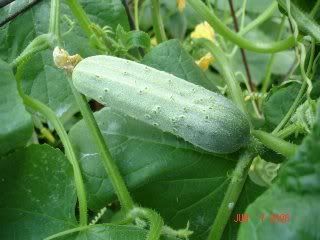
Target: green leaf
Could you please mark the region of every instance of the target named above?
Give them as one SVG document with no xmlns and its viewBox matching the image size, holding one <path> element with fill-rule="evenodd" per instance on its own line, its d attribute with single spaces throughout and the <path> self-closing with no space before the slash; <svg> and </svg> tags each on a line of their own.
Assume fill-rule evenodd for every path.
<svg viewBox="0 0 320 240">
<path fill-rule="evenodd" d="M 280 123 L 280 122 L 286 114 L 290 108 L 294 101 L 297 96 L 301 86 L 299 83 L 293 82 L 277 87 L 273 87 L 264 101 L 262 106 L 265 117 L 266 123 L 268 126 L 273 127 Z"/>
<path fill-rule="evenodd" d="M 160 44 L 156 47 L 151 50 L 143 59 L 142 63 L 152 67 L 172 74 L 178 77 L 186 80 L 195 84 L 200 85 L 208 89 L 213 91 L 217 91 L 217 89 L 214 84 L 214 83 L 209 80 L 204 73 L 195 63 L 193 58 L 185 51 L 181 45 L 178 40 L 170 40 Z"/>
<path fill-rule="evenodd" d="M 250 224 L 242 224 L 239 233 L 239 240 L 247 239 L 254 235 L 256 239 L 277 239 L 280 235 L 282 239 L 319 239 L 319 232 L 318 227 L 320 224 L 320 220 L 319 216 L 320 212 L 319 202 L 320 194 L 320 161 L 319 157 L 320 151 L 320 116 L 319 114 L 316 123 L 311 134 L 306 137 L 295 155 L 283 166 L 276 182 L 273 186 L 248 207 L 246 211 L 250 217 Z M 272 222 L 272 219 L 281 214 L 288 214 L 288 220 L 283 222 Z M 261 222 L 260 218 L 263 214 L 265 218 L 265 222 Z M 318 114 L 319 112 L 319 104 L 318 106 Z"/>
<path fill-rule="evenodd" d="M 52 55 L 52 50 L 47 50 L 35 55 L 26 66 L 27 71 L 23 77 L 23 83 L 25 92 L 46 104 L 54 110 L 60 117 L 74 107 L 75 102 L 68 84 L 65 74 L 62 70 L 56 68 L 53 62 Z M 0 57 L 10 62 L 18 56 L 29 43 L 35 37 L 48 32 L 50 9 L 50 1 L 42 1 L 27 12 L 12 21 L 0 30 L 1 36 L 2 34 L 6 37 L 0 38 Z M 125 10 L 120 0 L 86 1 L 80 1 L 91 20 L 96 23 L 102 26 L 107 25 L 115 29 L 118 24 L 121 24 L 125 30 L 129 29 L 129 26 Z M 65 15 L 74 22 L 76 22 L 71 13 L 67 5 L 61 1 L 62 32 L 64 47 L 71 54 L 78 53 L 84 57 L 98 53 L 90 46 L 89 41 L 77 23 L 71 32 L 65 34 L 71 27 L 65 19 Z M 19 1 L 14 1 L 16 2 L 5 10 L 2 15 L 8 15 L 24 4 Z"/>
<path fill-rule="evenodd" d="M 187 27 L 187 20 L 185 16 L 179 12 L 176 12 L 164 19 L 164 27 L 165 25 L 168 33 L 172 38 L 184 40 L 183 39 L 186 33 Z"/>
<path fill-rule="evenodd" d="M 154 127 L 150 126 L 126 116 L 121 115 L 109 108 L 105 108 L 94 114 L 112 155 L 125 179 L 127 185 L 135 200 L 145 206 L 158 210 L 168 224 L 175 228 L 185 228 L 188 220 L 190 221 L 190 229 L 196 232 L 191 239 L 204 239 L 199 237 L 206 235 L 221 202 L 228 183 L 228 174 L 234 169 L 236 156 L 216 156 L 197 150 L 190 144 L 168 133 L 163 132 Z M 115 193 L 105 171 L 89 132 L 84 122 L 80 121 L 70 130 L 70 137 L 73 144 L 78 151 L 80 163 L 82 167 L 85 181 L 88 191 L 88 204 L 91 209 L 100 210 L 106 203 L 115 199 Z M 239 207 L 243 209 L 258 195 L 249 189 L 243 193 L 243 203 Z M 233 227 L 233 231 L 237 230 Z"/>
<path fill-rule="evenodd" d="M 316 42 L 320 43 L 320 21 L 319 14 L 316 13 L 320 11 L 316 12 L 315 16 L 311 16 L 310 13 L 317 2 L 316 0 L 309 1 L 299 0 L 292 0 L 294 1 L 290 1 L 290 8 L 292 17 L 293 17 L 297 24 L 300 31 L 302 31 L 305 35 L 309 35 L 316 39 Z M 288 11 L 287 7 L 286 0 L 278 0 L 279 6 L 285 10 L 286 12 Z"/>
<path fill-rule="evenodd" d="M 74 215 L 75 211 L 76 198 L 71 165 L 62 152 L 47 145 L 33 145 L 17 151 L 0 159 L 0 190 L 1 194 L 0 203 L 0 239 L 42 239 L 56 232 L 76 227 L 77 223 Z"/>
<path fill-rule="evenodd" d="M 32 122 L 30 116 L 25 109 L 21 98 L 18 93 L 16 81 L 10 66 L 4 62 L 0 58 L 0 74 L 1 72 L 0 81 L 0 113 L 1 111 L 0 118 L 1 125 L 0 130 L 0 156 L 16 148 L 24 146 L 31 137 L 32 133 Z"/>
<path fill-rule="evenodd" d="M 98 225 L 93 225 L 81 228 L 81 230 L 70 233 L 58 238 L 60 240 L 95 240 L 99 239 L 122 240 L 142 240 L 146 239 L 147 230 L 141 229 L 133 226 L 115 225 L 100 224 Z M 161 236 L 161 240 L 175 240 L 175 238 Z"/>
<path fill-rule="evenodd" d="M 135 48 L 144 48 L 148 50 L 150 47 L 150 38 L 148 34 L 142 31 L 130 31 L 126 32 L 121 25 L 118 25 L 117 29 L 116 30 L 116 34 L 118 39 L 122 44 L 125 48 L 127 50 L 129 50 Z"/>
</svg>

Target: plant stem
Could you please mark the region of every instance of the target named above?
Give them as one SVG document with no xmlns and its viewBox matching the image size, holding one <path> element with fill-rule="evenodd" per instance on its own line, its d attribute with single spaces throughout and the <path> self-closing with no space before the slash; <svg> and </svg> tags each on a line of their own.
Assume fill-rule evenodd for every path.
<svg viewBox="0 0 320 240">
<path fill-rule="evenodd" d="M 224 37 L 236 44 L 242 48 L 252 51 L 263 53 L 272 53 L 282 51 L 291 48 L 295 46 L 295 38 L 292 36 L 284 40 L 279 41 L 272 43 L 262 43 L 250 41 L 242 37 L 236 33 L 232 31 L 220 21 L 220 19 L 206 7 L 206 5 L 199 0 L 189 0 L 188 2 L 195 11 L 203 18 L 214 28 L 216 32 L 220 34 Z"/>
<path fill-rule="evenodd" d="M 232 175 L 231 180 L 219 209 L 209 234 L 208 240 L 220 240 L 223 234 L 225 228 L 229 220 L 231 214 L 233 210 L 242 191 L 244 185 L 246 181 L 247 175 L 251 162 L 253 158 L 254 154 L 247 149 L 240 157 Z"/>
<path fill-rule="evenodd" d="M 253 130 L 251 134 L 259 140 L 267 147 L 273 150 L 274 151 L 279 153 L 286 157 L 290 157 L 293 156 L 296 151 L 297 147 L 296 145 L 285 141 L 280 138 L 279 138 L 272 134 L 259 130 Z"/>
<path fill-rule="evenodd" d="M 316 4 L 314 6 L 309 15 L 310 15 L 311 18 L 314 18 L 315 16 L 315 15 L 319 9 L 320 5 L 320 0 L 317 0 Z"/>
<path fill-rule="evenodd" d="M 245 51 L 242 47 L 240 50 L 243 63 L 247 77 L 248 83 L 248 89 L 249 93 L 252 93 L 256 91 L 256 88 L 252 81 L 250 70 Z M 235 31 L 238 32 L 239 32 L 239 28 L 237 18 L 235 15 L 234 7 L 233 4 L 233 0 L 229 0 L 229 3 L 231 14 L 233 18 Z M 256 99 L 252 99 L 252 103 L 254 108 L 256 111 L 258 117 L 261 117 L 260 111 Z M 244 11 L 243 15 L 245 13 Z"/>
<path fill-rule="evenodd" d="M 291 124 L 285 128 L 281 130 L 276 134 L 274 135 L 279 138 L 284 139 L 291 135 L 291 134 L 295 133 L 301 129 L 301 127 L 299 125 L 295 124 Z"/>
<path fill-rule="evenodd" d="M 131 215 L 133 219 L 138 218 L 142 218 L 147 219 L 150 225 L 150 229 L 148 234 L 146 238 L 146 240 L 159 240 L 161 235 L 162 229 L 162 228 L 164 225 L 163 219 L 161 217 L 158 213 L 150 209 L 138 207 L 134 207 L 130 213 L 130 217 Z"/>
<path fill-rule="evenodd" d="M 25 105 L 42 114 L 52 124 L 60 138 L 65 150 L 65 153 L 73 168 L 74 178 L 77 195 L 79 203 L 80 226 L 84 226 L 87 225 L 87 205 L 85 189 L 80 168 L 68 136 L 61 122 L 54 112 L 51 109 L 41 102 L 25 94 L 24 93 L 22 88 L 21 77 L 26 61 L 19 66 L 16 76 L 18 92 L 22 98 Z"/>
<path fill-rule="evenodd" d="M 89 228 L 93 228 L 98 225 L 98 224 L 96 225 L 91 225 L 83 226 L 79 227 L 66 230 L 44 238 L 44 240 L 50 240 L 59 238 L 64 236 L 70 234 L 77 232 L 83 231 L 89 229 Z"/>
<path fill-rule="evenodd" d="M 282 128 L 286 125 L 297 108 L 308 86 L 308 84 L 311 84 L 311 80 L 308 77 L 312 69 L 313 62 L 315 53 L 315 41 L 313 40 L 312 42 L 310 54 L 309 63 L 307 68 L 307 72 L 306 73 L 304 68 L 305 64 L 305 57 L 306 55 L 304 46 L 300 43 L 298 43 L 298 47 L 299 46 L 301 51 L 300 56 L 300 67 L 301 75 L 303 79 L 303 82 L 298 94 L 294 101 L 289 110 L 285 116 L 278 125 L 273 131 L 272 134 L 276 134 Z"/>
<path fill-rule="evenodd" d="M 158 44 L 159 44 L 164 41 L 168 40 L 167 39 L 165 32 L 164 27 L 161 16 L 160 11 L 160 5 L 159 0 L 152 0 L 152 4 L 153 22 L 153 26 L 155 34 Z"/>
<path fill-rule="evenodd" d="M 244 64 L 247 77 L 251 93 L 252 91 L 253 93 L 256 89 L 255 90 L 255 85 L 253 84 L 250 72 L 249 67 L 246 56 L 244 49 L 241 48 L 241 53 L 243 64 Z M 236 18 L 233 4 L 233 0 L 228 0 L 232 17 L 233 17 L 235 31 L 238 32 L 239 32 L 239 28 L 237 18 Z"/>
<path fill-rule="evenodd" d="M 272 132 L 272 134 L 276 134 L 278 132 L 286 125 L 297 108 L 307 88 L 307 83 L 305 80 L 302 84 L 298 94 L 294 101 L 289 110 L 285 116 L 277 126 Z"/>
<path fill-rule="evenodd" d="M 73 168 L 75 185 L 77 193 L 79 203 L 80 221 L 80 225 L 83 226 L 87 225 L 87 204 L 85 190 L 80 168 L 68 136 L 63 126 L 63 125 L 53 111 L 44 104 L 37 100 L 26 95 L 22 95 L 23 100 L 24 104 L 28 106 L 37 111 L 47 118 L 50 123 L 52 124 L 60 138 L 65 150 L 65 153 L 71 164 Z"/>
<path fill-rule="evenodd" d="M 276 53 L 273 53 L 270 57 L 268 62 L 266 70 L 265 77 L 262 84 L 262 90 L 261 88 L 262 93 L 266 93 L 270 85 L 272 71 L 272 67 L 275 59 Z M 278 32 L 277 37 L 276 36 L 277 41 L 280 40 L 281 36 L 285 26 L 285 20 L 286 18 L 284 14 L 282 17 L 282 19 L 280 24 L 280 28 Z"/>
<path fill-rule="evenodd" d="M 84 10 L 77 0 L 66 0 L 66 2 L 68 5 L 73 14 L 77 20 L 81 28 L 82 28 L 89 39 L 92 39 L 97 46 L 104 46 L 104 43 L 97 37 L 95 33 L 92 29 L 91 26 L 91 22 L 89 18 Z"/>
<path fill-rule="evenodd" d="M 18 66 L 27 59 L 37 53 L 43 50 L 45 50 L 51 47 L 53 43 L 54 39 L 54 36 L 51 34 L 43 34 L 38 36 L 29 43 L 29 44 L 17 58 L 13 60 L 10 64 L 11 67 L 14 68 Z"/>
<path fill-rule="evenodd" d="M 227 58 L 219 46 L 218 46 L 214 43 L 210 41 L 205 39 L 202 39 L 198 41 L 203 44 L 205 48 L 207 48 L 213 56 L 217 61 L 221 70 L 221 72 L 228 87 L 231 98 L 236 105 L 240 108 L 240 110 L 249 116 L 246 108 L 244 99 L 241 88 L 239 84 L 236 80 Z"/>
<path fill-rule="evenodd" d="M 139 30 L 139 0 L 134 0 L 134 12 L 135 26 L 136 30 Z"/>
<path fill-rule="evenodd" d="M 61 44 L 60 25 L 60 0 L 51 0 L 50 12 L 49 29 L 49 33 L 50 33 L 55 36 L 58 42 L 58 46 L 59 45 Z"/>
<path fill-rule="evenodd" d="M 108 176 L 113 186 L 121 205 L 126 212 L 130 211 L 134 205 L 133 201 L 128 191 L 124 181 L 115 162 L 114 162 L 99 128 L 97 123 L 94 118 L 93 114 L 87 102 L 86 97 L 78 92 L 75 88 L 73 84 L 71 76 L 68 76 L 69 81 L 71 89 L 79 107 L 83 117 L 88 127 L 99 152 L 102 161 Z"/>
<path fill-rule="evenodd" d="M 277 9 L 278 5 L 276 1 L 274 1 L 269 7 L 254 20 L 251 22 L 241 30 L 239 31 L 238 35 L 241 36 L 245 35 L 248 32 L 260 25 L 272 16 L 276 9 Z"/>
<path fill-rule="evenodd" d="M 240 23 L 240 27 L 239 30 L 241 31 L 243 29 L 245 20 L 246 10 L 247 4 L 247 0 L 244 0 L 242 4 L 242 11 Z M 236 15 L 235 13 L 235 18 L 237 18 Z"/>
<path fill-rule="evenodd" d="M 91 24 L 90 20 L 81 6 L 78 2 L 77 0 L 66 0 L 66 2 L 68 5 L 73 14 L 77 20 L 80 26 L 84 31 L 88 37 L 89 39 L 93 34 L 94 36 L 94 33 L 90 26 Z"/>
</svg>

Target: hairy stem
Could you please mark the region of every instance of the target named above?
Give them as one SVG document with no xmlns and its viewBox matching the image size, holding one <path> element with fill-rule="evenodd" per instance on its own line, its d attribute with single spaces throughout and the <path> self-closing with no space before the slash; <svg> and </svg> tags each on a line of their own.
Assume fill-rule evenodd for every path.
<svg viewBox="0 0 320 240">
<path fill-rule="evenodd" d="M 279 41 L 272 43 L 266 43 L 254 42 L 246 39 L 242 37 L 236 33 L 232 31 L 226 26 L 223 23 L 217 16 L 208 9 L 204 3 L 199 0 L 189 0 L 188 2 L 191 6 L 198 14 L 200 16 L 208 22 L 215 30 L 217 32 L 235 44 L 242 48 L 252 51 L 263 53 L 272 53 L 282 51 L 291 48 L 295 46 L 295 38 L 292 36 L 284 40 Z"/>
<path fill-rule="evenodd" d="M 156 38 L 159 45 L 162 42 L 167 40 L 167 38 L 165 32 L 164 27 L 161 16 L 160 11 L 160 5 L 159 0 L 152 0 L 152 4 L 153 22 L 153 26 L 155 33 Z"/>
<path fill-rule="evenodd" d="M 282 139 L 284 139 L 295 133 L 300 131 L 301 129 L 301 127 L 299 125 L 295 124 L 291 124 L 289 125 L 285 128 L 281 130 L 276 134 L 274 135 Z"/>
<path fill-rule="evenodd" d="M 80 94 L 75 88 L 72 81 L 71 76 L 68 76 L 69 81 L 71 89 L 79 107 L 85 122 L 91 133 L 100 155 L 102 161 L 108 176 L 113 186 L 122 207 L 126 212 L 130 211 L 133 207 L 133 201 L 122 177 L 117 166 L 113 160 L 103 137 L 96 121 L 84 95 Z"/>
<path fill-rule="evenodd" d="M 130 213 L 133 219 L 138 218 L 142 218 L 146 219 L 149 223 L 150 225 L 150 229 L 146 238 L 146 240 L 159 240 L 161 235 L 162 229 L 162 228 L 164 225 L 163 219 L 161 217 L 158 213 L 150 209 L 138 207 L 134 207 Z"/>
<path fill-rule="evenodd" d="M 74 175 L 74 180 L 78 199 L 79 203 L 79 211 L 80 225 L 83 226 L 87 225 L 87 203 L 85 189 L 80 168 L 75 154 L 71 143 L 62 123 L 56 115 L 51 109 L 41 102 L 27 95 L 23 92 L 21 80 L 25 62 L 18 68 L 16 76 L 18 89 L 18 91 L 22 98 L 25 105 L 36 111 L 40 113 L 52 124 L 60 138 L 65 150 L 65 153 L 72 166 Z"/>
<path fill-rule="evenodd" d="M 58 42 L 58 46 L 59 45 L 61 44 L 60 25 L 60 0 L 51 0 L 50 14 L 49 27 L 49 33 L 50 33 L 55 36 Z"/>
<path fill-rule="evenodd" d="M 79 203 L 80 221 L 80 225 L 83 226 L 87 225 L 87 203 L 86 198 L 85 189 L 80 168 L 68 136 L 63 126 L 63 125 L 53 111 L 44 104 L 37 100 L 26 95 L 23 95 L 23 101 L 25 105 L 30 107 L 36 111 L 40 113 L 47 118 L 50 123 L 52 124 L 60 138 L 65 150 L 65 153 L 71 164 L 73 168 L 75 185 L 77 193 Z"/>
<path fill-rule="evenodd" d="M 293 156 L 296 151 L 297 147 L 297 145 L 287 142 L 279 138 L 272 134 L 259 130 L 253 130 L 252 133 L 252 135 L 258 139 L 263 144 L 274 151 L 279 153 L 286 157 L 290 157 Z"/>
<path fill-rule="evenodd" d="M 38 36 L 29 43 L 29 44 L 17 58 L 13 60 L 10 64 L 11 67 L 14 68 L 18 66 L 22 63 L 25 62 L 26 59 L 28 59 L 35 54 L 43 50 L 45 50 L 51 47 L 53 43 L 55 36 L 54 36 L 51 34 L 43 34 Z"/>
<path fill-rule="evenodd" d="M 207 240 L 220 240 L 223 234 L 225 228 L 228 222 L 232 212 L 242 191 L 243 187 L 245 183 L 250 165 L 253 158 L 254 154 L 247 149 L 241 156 L 237 163 L 237 164 L 232 175 L 231 180 L 219 209 L 212 226 Z"/>
<path fill-rule="evenodd" d="M 77 0 L 66 0 L 66 2 L 68 5 L 71 11 L 77 20 L 80 26 L 83 30 L 89 39 L 92 39 L 95 45 L 98 46 L 104 46 L 104 44 L 95 34 L 91 27 L 91 22 L 89 18 L 84 10 Z"/>
</svg>

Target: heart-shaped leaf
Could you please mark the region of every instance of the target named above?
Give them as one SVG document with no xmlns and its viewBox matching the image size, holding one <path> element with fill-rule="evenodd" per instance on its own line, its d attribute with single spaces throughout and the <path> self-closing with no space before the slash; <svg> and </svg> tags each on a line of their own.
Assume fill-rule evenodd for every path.
<svg viewBox="0 0 320 240">
<path fill-rule="evenodd" d="M 62 152 L 47 145 L 33 145 L 22 149 L 0 159 L 0 190 L 1 194 L 0 203 L 0 239 L 42 239 L 50 235 L 67 229 L 76 227 L 75 210 L 76 198 L 71 165 Z"/>
</svg>

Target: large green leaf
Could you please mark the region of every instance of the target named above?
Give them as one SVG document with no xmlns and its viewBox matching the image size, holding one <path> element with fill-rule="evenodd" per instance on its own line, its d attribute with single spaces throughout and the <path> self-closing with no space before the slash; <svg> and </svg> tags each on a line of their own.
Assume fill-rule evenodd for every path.
<svg viewBox="0 0 320 240">
<path fill-rule="evenodd" d="M 24 86 L 26 93 L 40 100 L 50 106 L 60 116 L 69 110 L 75 103 L 64 72 L 56 68 L 53 63 L 52 56 L 52 50 L 47 50 L 40 53 L 36 54 L 26 66 L 27 71 L 24 75 Z M 14 60 L 35 37 L 48 32 L 50 8 L 50 1 L 42 1 L 27 12 L 9 23 L 6 27 L 0 29 L 0 33 L 5 37 L 0 38 L 0 56 L 8 61 Z M 86 1 L 81 1 L 81 3 L 92 21 L 102 26 L 108 25 L 115 30 L 117 25 L 121 24 L 126 31 L 129 27 L 125 10 L 120 0 Z M 96 54 L 96 51 L 90 46 L 89 41 L 85 36 L 77 23 L 73 30 L 65 35 L 63 34 L 64 47 L 71 53 L 80 53 L 83 57 Z M 72 21 L 76 22 L 69 9 L 63 1 L 61 4 L 61 16 L 67 15 Z M 7 15 L 13 12 L 18 6 L 23 5 L 20 1 L 17 1 L 3 12 L 2 15 Z M 70 27 L 65 19 L 62 23 L 62 33 L 67 32 Z"/>
<path fill-rule="evenodd" d="M 152 49 L 143 59 L 142 63 L 152 67 L 172 74 L 178 77 L 186 80 L 195 84 L 200 85 L 210 90 L 215 91 L 217 90 L 213 82 L 208 79 L 204 73 L 195 63 L 193 58 L 185 51 L 181 45 L 178 40 L 170 40 L 163 43 Z"/>
<path fill-rule="evenodd" d="M 74 214 L 75 210 L 76 198 L 71 165 L 62 152 L 47 145 L 32 145 L 28 147 L 17 151 L 0 159 L 0 190 L 1 194 L 0 203 L 0 239 L 42 239 L 56 232 L 75 227 L 77 225 Z"/>
<path fill-rule="evenodd" d="M 311 134 L 305 138 L 294 157 L 291 158 L 287 163 L 283 165 L 277 181 L 270 189 L 258 198 L 255 202 L 250 205 L 246 211 L 249 215 L 251 219 L 250 224 L 242 224 L 239 233 L 239 239 L 251 239 L 253 235 L 257 239 L 302 239 L 307 240 L 316 239 L 320 239 L 320 235 L 318 226 L 320 225 L 320 209 L 319 205 L 320 193 L 320 144 L 319 140 L 320 136 L 320 115 L 318 115 L 317 121 Z M 280 214 L 288 214 L 288 220 L 283 223 L 279 222 L 272 222 L 272 218 Z M 266 221 L 261 223 L 260 218 L 264 214 Z"/>
<path fill-rule="evenodd" d="M 319 10 L 317 10 L 315 15 L 311 16 L 310 14 L 313 8 L 317 2 L 316 0 L 311 0 L 307 1 L 301 0 L 293 0 L 291 1 L 290 2 L 290 6 L 291 14 L 298 26 L 299 30 L 303 32 L 304 34 L 309 35 L 316 39 L 316 40 L 319 44 L 320 40 L 320 19 L 319 13 L 318 15 Z M 285 10 L 287 12 L 288 10 L 286 2 L 286 0 L 278 0 L 279 6 Z"/>
<path fill-rule="evenodd" d="M 16 81 L 11 69 L 11 67 L 0 59 L 0 74 L 1 72 L 0 81 L 0 113 L 0 124 L 1 122 L 0 131 L 0 156 L 15 148 L 24 146 L 30 138 L 32 133 L 32 128 L 31 117 L 26 111 L 17 90 Z"/>
</svg>

